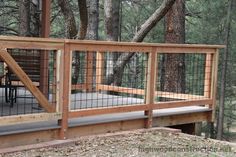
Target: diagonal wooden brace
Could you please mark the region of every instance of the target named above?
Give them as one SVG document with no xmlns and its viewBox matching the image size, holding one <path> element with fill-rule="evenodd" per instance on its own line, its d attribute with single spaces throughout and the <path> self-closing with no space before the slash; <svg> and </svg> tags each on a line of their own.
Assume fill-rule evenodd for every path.
<svg viewBox="0 0 236 157">
<path fill-rule="evenodd" d="M 37 100 L 39 102 L 40 106 L 44 108 L 46 111 L 51 113 L 56 111 L 54 106 L 50 105 L 50 104 L 46 98 L 41 92 L 33 83 L 29 77 L 27 75 L 17 63 L 7 51 L 8 50 L 2 49 L 0 49 L 0 57 L 9 67 L 18 77 L 20 80 L 25 86 L 32 94 Z"/>
</svg>

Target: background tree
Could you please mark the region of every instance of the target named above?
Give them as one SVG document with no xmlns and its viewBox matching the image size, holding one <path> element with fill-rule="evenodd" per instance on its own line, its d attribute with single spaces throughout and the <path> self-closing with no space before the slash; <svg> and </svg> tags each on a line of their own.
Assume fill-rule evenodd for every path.
<svg viewBox="0 0 236 157">
<path fill-rule="evenodd" d="M 99 0 L 89 0 L 87 1 L 88 7 L 88 24 L 87 35 L 87 39 L 94 40 L 98 40 L 98 35 L 99 19 Z"/>
<path fill-rule="evenodd" d="M 167 54 L 162 57 L 162 64 L 161 85 L 161 90 L 164 91 L 181 93 L 185 93 L 185 67 L 184 54 Z M 181 44 L 185 43 L 185 0 L 176 0 L 175 4 L 172 7 L 168 12 L 165 18 L 165 42 L 168 43 L 176 43 Z"/>
<path fill-rule="evenodd" d="M 142 42 L 145 37 L 157 23 L 159 21 L 162 19 L 171 7 L 174 4 L 175 0 L 164 0 L 159 8 L 142 24 L 139 30 L 134 36 L 132 40 L 132 42 Z M 122 78 L 125 66 L 135 53 L 130 53 L 126 54 L 120 55 L 113 67 L 113 72 L 109 74 L 107 83 L 109 84 L 113 83 L 116 85 L 121 85 L 122 81 Z"/>
<path fill-rule="evenodd" d="M 225 92 L 226 78 L 227 68 L 229 52 L 229 45 L 230 33 L 231 27 L 232 15 L 231 17 L 232 12 L 233 0 L 229 0 L 228 5 L 227 17 L 226 21 L 225 34 L 225 42 L 224 42 L 226 46 L 223 57 L 222 68 L 221 84 L 220 97 L 219 108 L 219 112 L 217 124 L 217 139 L 221 140 L 223 135 L 224 125 L 224 117 L 225 99 Z"/>
<path fill-rule="evenodd" d="M 30 36 L 30 5 L 31 1 L 29 0 L 20 0 L 18 1 L 19 9 L 19 36 Z"/>
</svg>

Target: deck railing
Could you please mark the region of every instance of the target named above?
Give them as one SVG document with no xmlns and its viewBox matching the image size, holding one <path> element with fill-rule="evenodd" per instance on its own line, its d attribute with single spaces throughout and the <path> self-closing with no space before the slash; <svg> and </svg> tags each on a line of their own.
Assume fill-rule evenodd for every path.
<svg viewBox="0 0 236 157">
<path fill-rule="evenodd" d="M 12 109 L 5 101 L 3 89 L 10 88 L 4 83 L 2 83 L 2 92 L 0 96 L 1 110 L 1 125 L 5 125 L 28 122 L 51 120 L 59 120 L 61 127 L 61 138 L 65 138 L 68 125 L 68 119 L 103 114 L 139 111 L 143 111 L 147 118 L 146 127 L 151 127 L 153 110 L 189 106 L 204 106 L 212 109 L 212 116 L 209 121 L 214 120 L 214 114 L 216 97 L 218 54 L 218 49 L 224 47 L 219 45 L 174 44 L 159 44 L 137 43 L 114 42 L 98 41 L 87 41 L 56 39 L 30 38 L 13 37 L 0 37 L 0 56 L 2 63 L 2 73 L 5 74 L 5 67 L 10 68 L 18 78 L 17 86 L 11 85 L 12 91 L 17 90 L 19 92 L 12 96 L 17 99 L 17 95 L 31 95 L 32 99 L 28 104 L 28 97 L 18 98 L 24 100 L 15 100 Z M 34 82 L 26 71 L 16 59 L 14 59 L 13 51 L 17 51 L 19 55 L 24 52 L 29 55 L 36 51 L 40 58 L 40 76 L 39 87 Z M 32 110 L 36 103 L 40 110 Z M 21 102 L 26 105 L 20 105 Z M 21 111 L 23 107 L 25 110 Z"/>
</svg>

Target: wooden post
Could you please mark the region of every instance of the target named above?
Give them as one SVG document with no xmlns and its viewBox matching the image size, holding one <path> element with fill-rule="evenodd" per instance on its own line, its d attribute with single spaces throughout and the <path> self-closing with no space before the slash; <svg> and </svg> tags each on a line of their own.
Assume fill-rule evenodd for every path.
<svg viewBox="0 0 236 157">
<path fill-rule="evenodd" d="M 65 44 L 65 46 L 63 54 L 63 90 L 63 94 L 62 111 L 62 119 L 63 120 L 59 121 L 59 125 L 61 125 L 61 127 L 59 137 L 61 139 L 65 139 L 67 138 L 68 122 L 68 116 L 70 100 L 71 86 L 71 76 L 72 52 L 68 44 Z"/>
<path fill-rule="evenodd" d="M 218 68 L 219 52 L 219 51 L 217 48 L 216 51 L 213 56 L 212 70 L 211 83 L 211 93 L 210 97 L 213 99 L 212 108 L 212 116 L 210 120 L 213 122 L 214 122 L 215 118 L 216 103 L 217 89 L 217 84 Z"/>
<path fill-rule="evenodd" d="M 213 65 L 212 57 L 213 59 L 212 54 L 207 53 L 206 56 L 205 66 L 205 70 L 204 85 L 204 96 L 208 98 L 210 97 L 211 93 L 211 83 L 212 77 L 211 79 L 212 75 L 211 77 L 212 71 L 212 63 Z"/>
<path fill-rule="evenodd" d="M 148 65 L 147 82 L 146 93 L 145 102 L 149 109 L 145 111 L 145 115 L 149 116 L 148 117 L 145 123 L 145 127 L 148 128 L 152 127 L 152 122 L 153 110 L 153 106 L 155 98 L 155 91 L 156 79 L 156 75 L 157 57 L 157 53 L 155 48 L 152 48 L 152 52 L 149 53 L 148 58 Z"/>
<path fill-rule="evenodd" d="M 63 51 L 59 50 L 54 54 L 53 59 L 54 57 L 53 74 L 52 92 L 52 104 L 55 105 L 57 113 L 58 111 L 59 113 L 62 109 L 61 105 L 62 106 L 60 102 L 62 102 L 63 90 L 63 72 L 63 59 L 62 52 Z"/>
<path fill-rule="evenodd" d="M 102 84 L 103 71 L 104 69 L 103 70 L 104 66 L 104 54 L 101 52 L 97 52 L 96 55 L 96 91 L 100 90 L 99 89 L 98 86 Z"/>
<path fill-rule="evenodd" d="M 87 52 L 86 55 L 86 69 L 85 67 L 86 71 L 86 75 L 85 79 L 86 89 L 87 92 L 91 92 L 92 91 L 93 83 L 93 53 L 91 52 Z"/>
<path fill-rule="evenodd" d="M 41 51 L 40 56 L 40 89 L 43 94 L 47 97 L 48 97 L 48 77 L 49 79 L 48 72 L 48 65 L 49 57 L 47 51 Z M 42 0 L 42 22 L 41 37 L 48 38 L 50 34 L 50 8 L 51 0 Z"/>
</svg>

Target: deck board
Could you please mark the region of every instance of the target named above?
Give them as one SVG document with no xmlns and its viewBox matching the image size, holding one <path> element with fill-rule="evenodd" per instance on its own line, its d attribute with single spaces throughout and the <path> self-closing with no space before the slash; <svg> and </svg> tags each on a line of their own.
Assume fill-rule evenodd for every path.
<svg viewBox="0 0 236 157">
<path fill-rule="evenodd" d="M 147 118 L 142 111 L 139 111 L 135 112 L 121 113 L 92 116 L 85 117 L 70 119 L 69 122 L 69 127 L 81 126 L 88 125 L 103 123 L 106 123 L 118 121 L 132 120 L 139 119 Z M 7 135 L 13 133 L 29 132 L 42 130 L 55 129 L 59 128 L 58 124 L 57 126 L 57 121 L 48 121 L 46 122 L 28 123 L 16 125 L 5 126 L 1 126 L 0 129 L 0 136 L 3 135 Z M 206 107 L 196 106 L 192 106 L 188 107 L 183 107 L 167 109 L 154 110 L 153 113 L 154 111 L 153 117 L 161 117 L 177 115 L 185 114 L 190 113 L 206 112 L 210 111 L 210 109 Z"/>
<path fill-rule="evenodd" d="M 87 108 L 106 107 L 117 106 L 131 104 L 140 104 L 144 103 L 144 99 L 139 98 L 111 95 L 104 93 L 77 93 L 71 95 L 71 100 L 72 102 L 71 109 L 83 109 Z M 134 112 L 119 113 L 100 115 L 83 117 L 70 119 L 69 122 L 69 127 L 97 124 L 102 123 L 106 123 L 118 121 L 141 119 L 148 118 L 145 116 L 143 111 L 136 111 Z M 28 132 L 38 131 L 40 130 L 57 129 L 61 127 L 57 125 L 57 120 L 52 121 L 47 121 L 31 123 L 26 123 L 14 125 L 2 126 L 0 128 L 0 135 L 7 135 L 15 133 Z M 34 111 L 35 113 L 44 112 L 41 110 L 33 109 L 38 107 L 36 100 L 29 98 L 25 99 L 19 98 L 16 103 L 11 109 L 9 104 L 5 103 L 0 104 L 0 112 L 4 112 L 4 116 L 10 113 L 12 114 L 16 113 L 21 114 Z M 190 113 L 206 112 L 211 110 L 209 108 L 200 106 L 189 106 L 187 107 L 183 107 L 153 110 L 153 117 L 162 117 L 174 115 L 178 115 Z M 5 102 L 4 95 L 4 90 L 0 88 L 0 103 Z M 30 92 L 21 90 L 18 94 L 20 96 L 25 95 L 30 96 Z M 80 103 L 72 104 L 76 101 L 80 101 Z M 29 103 L 34 103 L 33 106 Z"/>
</svg>

